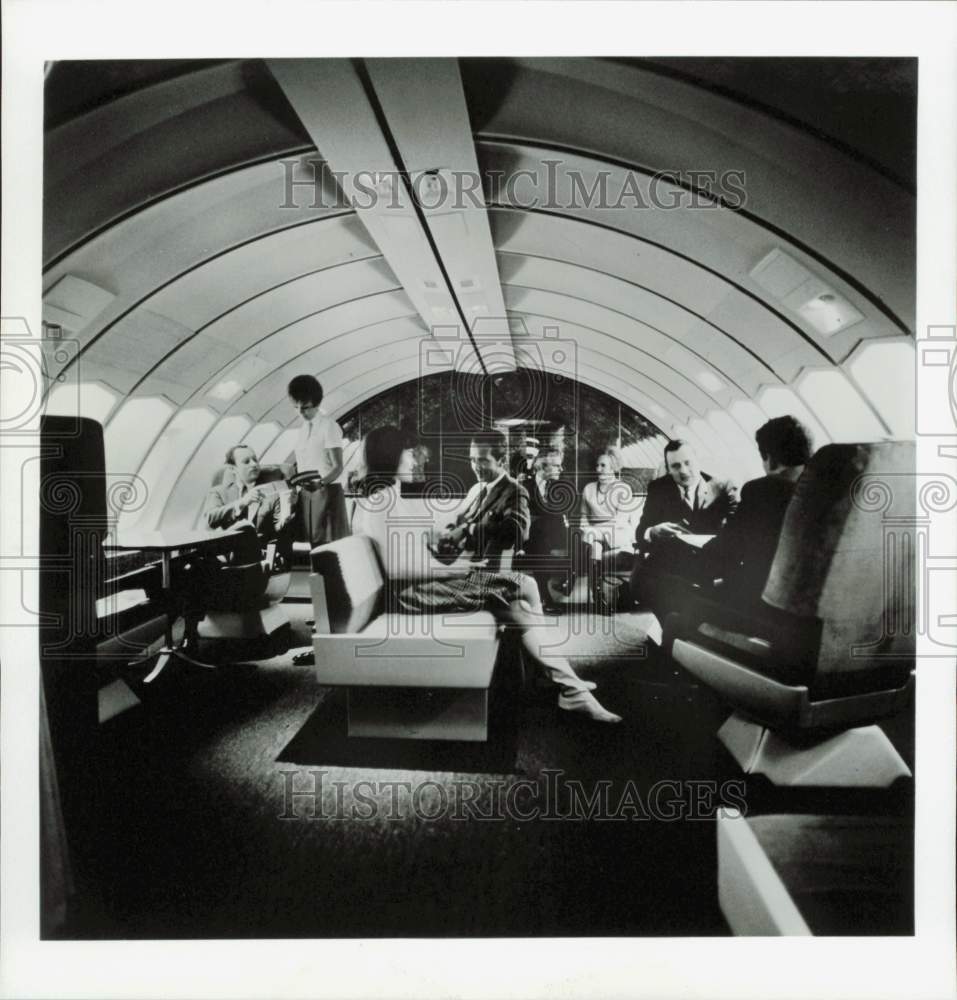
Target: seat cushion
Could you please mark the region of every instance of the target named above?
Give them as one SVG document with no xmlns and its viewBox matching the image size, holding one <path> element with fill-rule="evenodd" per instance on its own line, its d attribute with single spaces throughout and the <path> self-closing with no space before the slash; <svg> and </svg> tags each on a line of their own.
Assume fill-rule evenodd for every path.
<svg viewBox="0 0 957 1000">
<path fill-rule="evenodd" d="M 383 603 L 385 578 L 371 539 L 362 535 L 352 535 L 315 548 L 312 552 L 312 567 L 323 579 L 331 633 L 350 633 L 362 631 L 380 611 Z"/>
<path fill-rule="evenodd" d="M 764 815 L 746 820 L 760 845 L 814 935 L 902 935 L 913 934 L 913 826 L 897 818 L 871 816 Z"/>
<path fill-rule="evenodd" d="M 332 685 L 402 687 L 488 688 L 499 648 L 499 627 L 493 615 L 484 610 L 472 613 L 384 614 L 374 618 L 360 634 L 314 635 L 318 681 Z"/>
</svg>

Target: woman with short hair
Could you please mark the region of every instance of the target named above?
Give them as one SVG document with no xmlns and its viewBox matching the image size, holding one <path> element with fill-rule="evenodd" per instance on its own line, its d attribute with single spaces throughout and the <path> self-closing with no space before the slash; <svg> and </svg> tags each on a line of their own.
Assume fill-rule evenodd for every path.
<svg viewBox="0 0 957 1000">
<path fill-rule="evenodd" d="M 288 386 L 288 398 L 303 419 L 294 443 L 294 459 L 296 475 L 314 471 L 315 477 L 301 485 L 299 502 L 300 518 L 300 538 L 314 546 L 335 540 L 349 534 L 343 488 L 339 480 L 343 470 L 343 436 L 339 424 L 320 409 L 324 391 L 315 376 L 304 374 L 293 377 Z"/>
</svg>

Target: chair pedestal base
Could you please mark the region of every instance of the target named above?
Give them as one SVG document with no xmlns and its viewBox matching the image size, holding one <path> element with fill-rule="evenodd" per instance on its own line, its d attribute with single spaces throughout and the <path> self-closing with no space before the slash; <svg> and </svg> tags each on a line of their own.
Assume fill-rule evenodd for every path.
<svg viewBox="0 0 957 1000">
<path fill-rule="evenodd" d="M 217 611 L 209 612 L 203 622 L 199 624 L 199 633 L 201 637 L 215 639 L 229 639 L 250 638 L 266 635 L 270 635 L 289 621 L 281 607 L 277 603 L 264 608 L 239 612 L 229 612 Z"/>
<path fill-rule="evenodd" d="M 488 737 L 488 689 L 424 688 L 389 688 L 356 686 L 348 689 L 348 736 L 353 737 L 367 737 L 484 742 Z"/>
<path fill-rule="evenodd" d="M 826 738 L 810 746 L 794 746 L 777 733 L 735 712 L 719 730 L 718 737 L 745 773 L 762 775 L 778 786 L 881 788 L 889 787 L 897 778 L 912 776 L 910 771 L 882 730 L 875 725 L 851 729 Z"/>
</svg>

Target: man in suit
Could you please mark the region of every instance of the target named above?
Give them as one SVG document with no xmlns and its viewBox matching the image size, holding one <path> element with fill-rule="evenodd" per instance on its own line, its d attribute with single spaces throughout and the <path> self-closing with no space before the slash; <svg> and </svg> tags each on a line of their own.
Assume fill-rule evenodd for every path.
<svg viewBox="0 0 957 1000">
<path fill-rule="evenodd" d="M 639 555 L 632 575 L 631 588 L 635 600 L 660 614 L 674 600 L 672 591 L 681 589 L 698 576 L 698 550 L 679 538 L 683 535 L 717 534 L 737 508 L 739 500 L 736 486 L 729 481 L 721 481 L 702 471 L 693 448 L 688 442 L 677 439 L 668 441 L 663 452 L 667 474 L 650 482 L 646 500 L 636 534 L 636 545 Z"/>
<path fill-rule="evenodd" d="M 212 529 L 242 528 L 228 557 L 231 565 L 252 567 L 253 576 L 266 572 L 261 568 L 262 546 L 268 541 L 277 540 L 286 559 L 291 553 L 292 506 L 290 493 L 277 488 L 281 483 L 257 484 L 261 468 L 255 453 L 249 446 L 235 445 L 227 451 L 222 482 L 210 488 L 205 501 L 204 512 L 207 526 Z M 185 649 L 194 652 L 199 643 L 198 627 L 209 605 L 210 594 L 214 594 L 218 605 L 240 598 L 249 581 L 221 572 L 223 564 L 218 557 L 197 555 L 191 558 L 176 586 L 180 598 L 185 625 Z"/>
<path fill-rule="evenodd" d="M 226 455 L 226 464 L 222 481 L 209 490 L 204 506 L 207 525 L 212 529 L 232 527 L 240 522 L 249 524 L 256 529 L 257 535 L 264 540 L 275 537 L 290 519 L 291 513 L 283 514 L 282 494 L 270 484 L 256 485 L 261 469 L 254 451 L 247 446 L 237 445 L 230 448 Z"/>
<path fill-rule="evenodd" d="M 549 555 L 555 550 L 564 549 L 567 544 L 565 515 L 565 505 L 561 503 L 563 491 L 567 493 L 570 499 L 573 495 L 571 484 L 563 483 L 561 487 L 554 487 L 562 472 L 562 457 L 558 449 L 548 449 L 538 455 L 535 461 L 533 478 L 523 485 L 527 492 L 531 522 L 525 550 L 528 554 Z"/>
<path fill-rule="evenodd" d="M 449 552 L 472 551 L 477 559 L 489 559 L 489 568 L 496 568 L 505 549 L 522 549 L 528 537 L 530 522 L 528 496 L 525 489 L 507 473 L 507 440 L 503 433 L 491 431 L 473 436 L 470 446 L 470 462 L 477 481 L 467 494 L 465 507 L 454 523 L 450 524 L 439 536 L 439 550 Z"/>
<path fill-rule="evenodd" d="M 513 478 L 522 483 L 530 481 L 534 476 L 536 458 L 539 454 L 539 444 L 538 439 L 531 437 L 525 437 L 522 450 L 516 450 L 512 457 L 509 472 Z"/>
<path fill-rule="evenodd" d="M 785 515 L 797 482 L 814 451 L 810 432 L 794 416 L 782 416 L 769 421 L 756 431 L 755 439 L 766 475 L 744 484 L 740 504 L 724 529 L 701 550 L 701 562 L 707 585 L 720 578 L 721 583 L 712 589 L 710 597 L 745 608 L 759 601 L 773 561 Z"/>
<path fill-rule="evenodd" d="M 534 477 L 523 484 L 528 493 L 531 522 L 527 541 L 524 547 L 527 558 L 523 567 L 536 581 L 546 610 L 553 610 L 548 584 L 549 579 L 556 576 L 562 568 L 567 569 L 568 530 L 565 516 L 570 505 L 577 500 L 573 484 L 558 481 L 562 471 L 562 454 L 556 449 L 546 449 L 537 456 L 534 465 Z M 564 557 L 566 563 L 556 565 L 554 559 L 556 555 Z"/>
</svg>

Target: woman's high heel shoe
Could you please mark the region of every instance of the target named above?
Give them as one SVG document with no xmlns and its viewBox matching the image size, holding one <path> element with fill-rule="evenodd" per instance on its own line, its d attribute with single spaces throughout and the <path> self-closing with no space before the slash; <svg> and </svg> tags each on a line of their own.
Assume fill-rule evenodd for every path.
<svg viewBox="0 0 957 1000">
<path fill-rule="evenodd" d="M 575 690 L 567 693 L 563 691 L 559 696 L 558 703 L 560 708 L 567 711 L 582 713 L 592 720 L 607 723 L 617 723 L 622 721 L 622 717 L 605 709 L 589 691 L 581 690 Z"/>
</svg>

